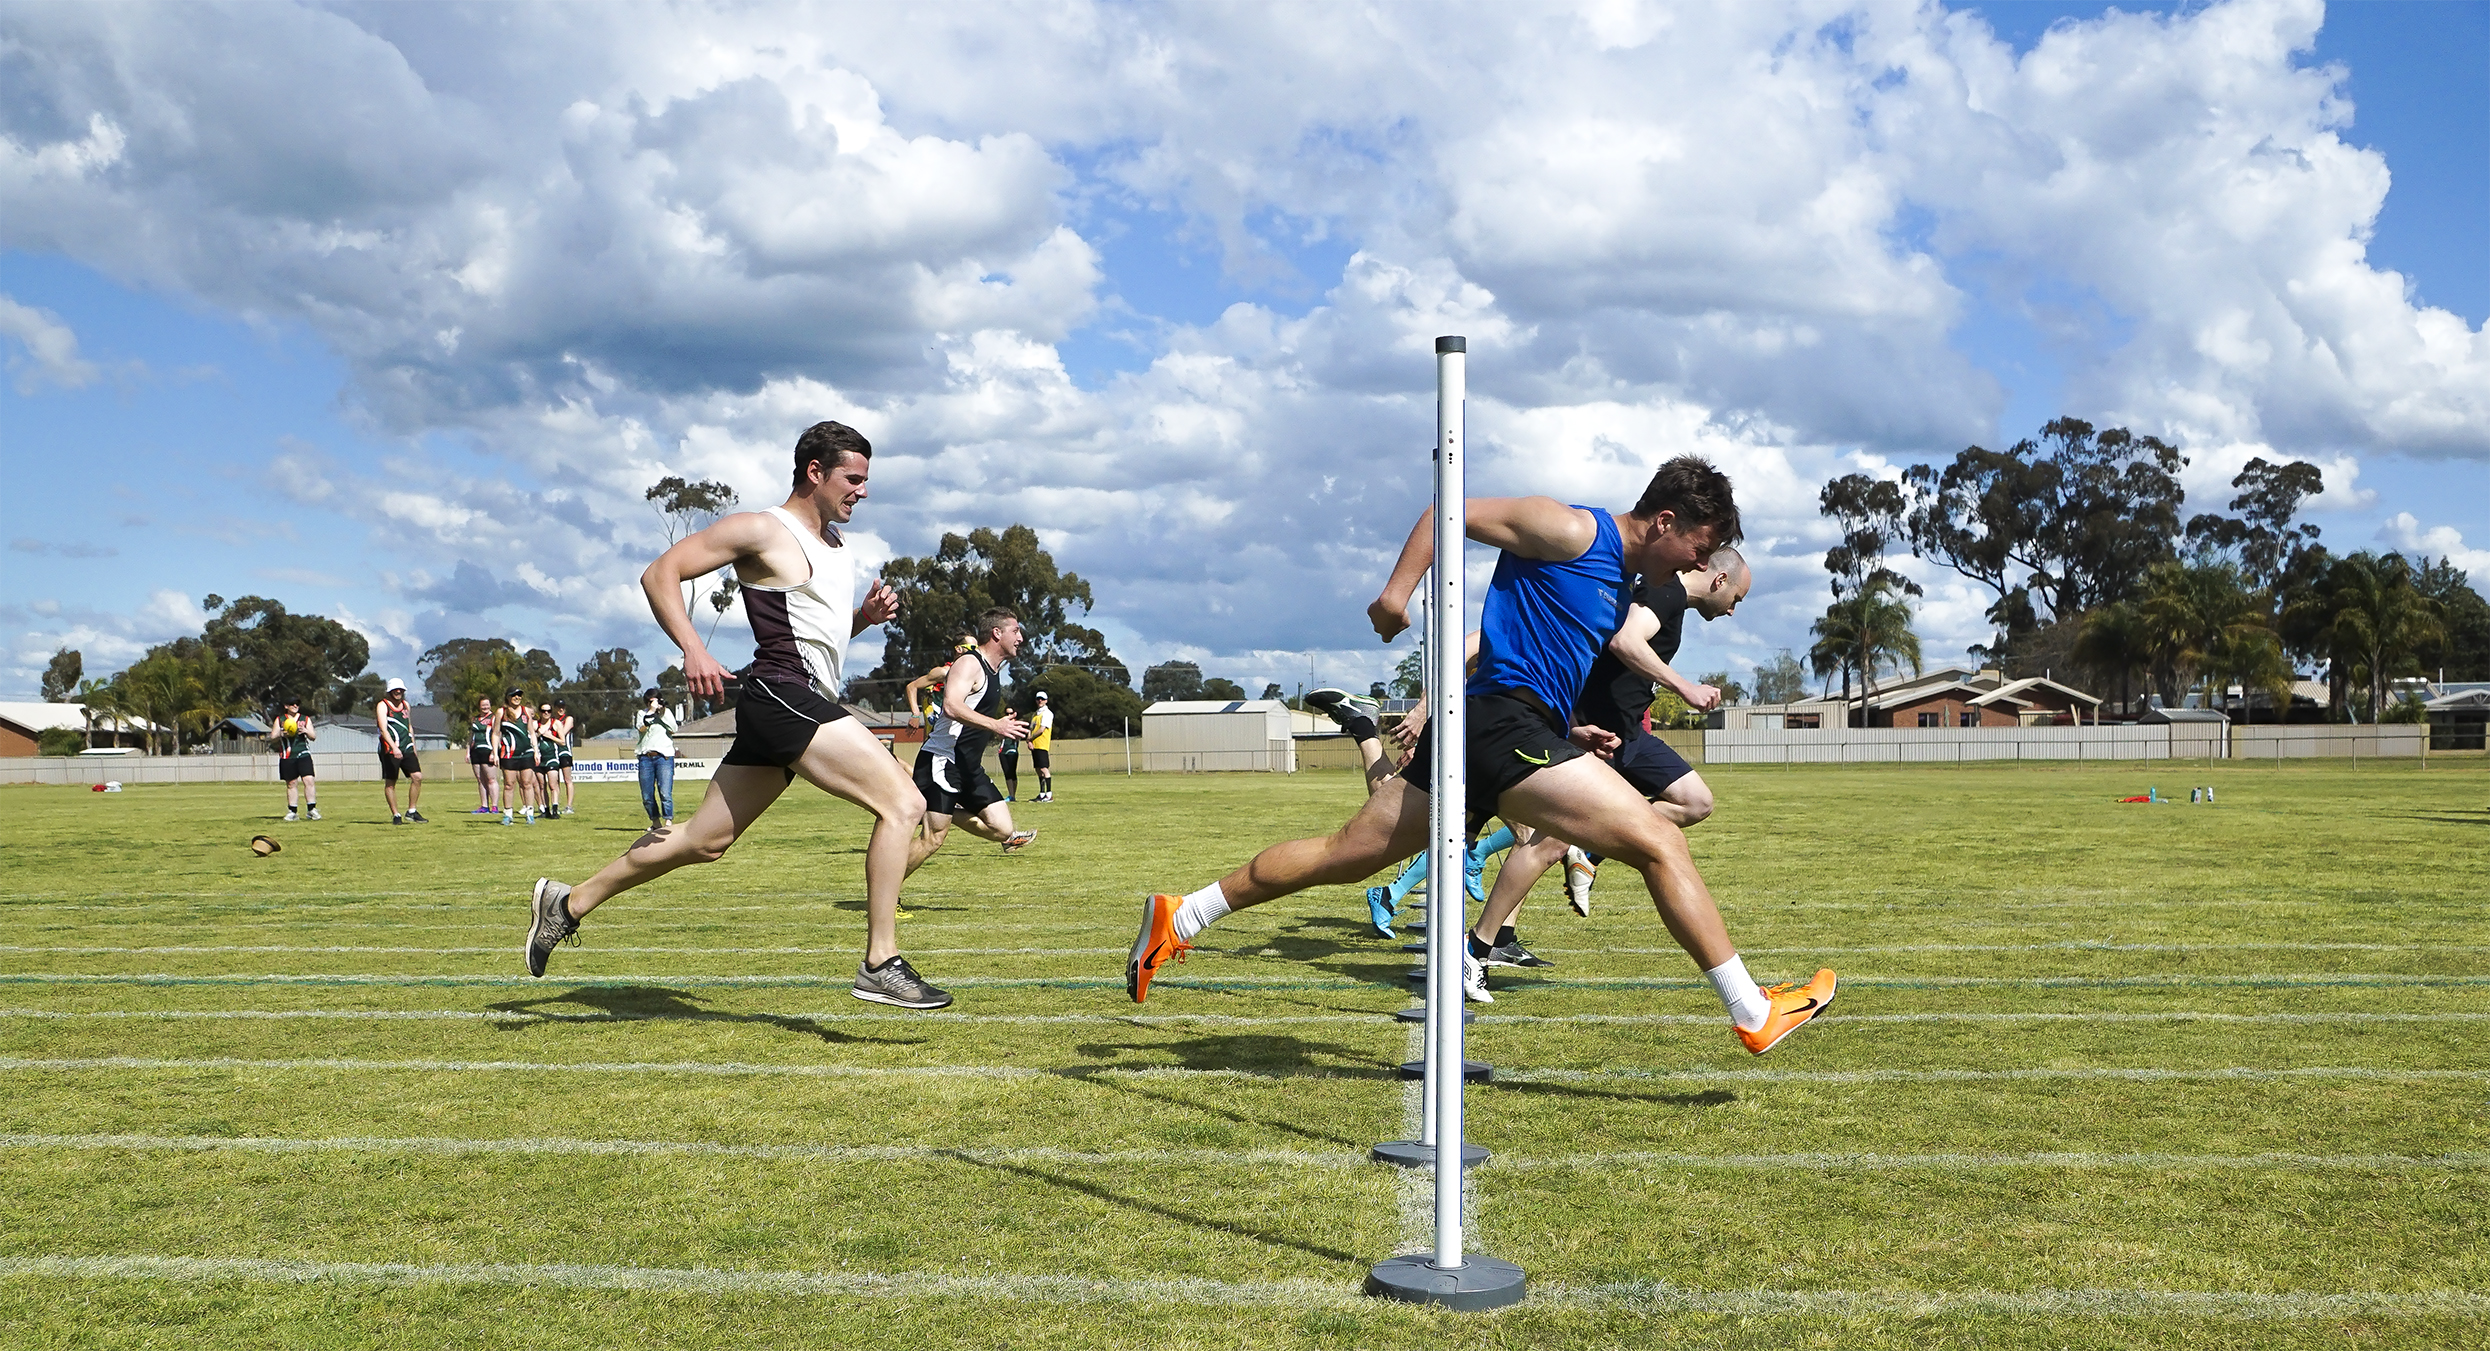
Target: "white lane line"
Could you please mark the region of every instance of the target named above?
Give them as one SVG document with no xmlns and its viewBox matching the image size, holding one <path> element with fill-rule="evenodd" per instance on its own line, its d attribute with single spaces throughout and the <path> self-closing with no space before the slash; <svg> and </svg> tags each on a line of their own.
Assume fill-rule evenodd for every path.
<svg viewBox="0 0 2490 1351">
<path fill-rule="evenodd" d="M 1027 1162 L 1072 1165 L 1174 1164 L 1195 1167 L 1229 1164 L 1334 1168 L 1366 1167 L 1365 1155 L 1348 1151 L 1177 1149 L 1082 1151 L 1045 1147 L 1004 1148 L 899 1146 L 839 1146 L 561 1138 L 464 1139 L 431 1137 L 339 1137 L 317 1138 L 170 1136 L 127 1134 L 0 1134 L 0 1150 L 105 1150 L 303 1154 L 342 1152 L 462 1156 L 477 1155 L 527 1155 L 657 1157 L 728 1157 L 824 1163 L 920 1161 Z"/>
<path fill-rule="evenodd" d="M 1250 1307 L 1374 1309 L 1379 1306 L 1344 1282 L 1302 1279 L 1242 1283 L 1173 1276 L 1141 1280 L 1045 1274 L 972 1276 L 935 1273 L 808 1272 L 597 1265 L 429 1264 L 114 1255 L 0 1257 L 0 1276 L 79 1280 L 119 1279 L 193 1283 L 245 1281 L 267 1284 L 456 1285 L 692 1293 L 1017 1301 L 1036 1304 L 1109 1303 Z M 2244 1292 L 2122 1288 L 1993 1290 L 1688 1290 L 1651 1283 L 1534 1287 L 1527 1303 L 1543 1307 L 1744 1315 L 1928 1316 L 1952 1313 L 2118 1318 L 2182 1316 L 2237 1321 L 2478 1316 L 2490 1312 L 2490 1294 L 2471 1290 Z"/>
<path fill-rule="evenodd" d="M 1220 1078 L 1250 1081 L 1326 1079 L 1372 1081 L 1384 1072 L 1370 1067 L 1261 1071 L 1160 1066 L 1067 1066 L 1055 1069 L 984 1065 L 856 1066 L 688 1061 L 664 1062 L 531 1062 L 517 1061 L 318 1059 L 256 1059 L 235 1057 L 164 1058 L 114 1056 L 77 1058 L 0 1058 L 0 1071 L 86 1072 L 91 1071 L 322 1071 L 443 1073 L 536 1073 L 703 1075 L 725 1077 L 1059 1079 L 1075 1080 L 1093 1076 L 1190 1078 Z"/>
<path fill-rule="evenodd" d="M 2055 943 L 1786 947 L 1746 948 L 1745 955 L 1878 955 L 2081 952 L 2121 953 L 2329 952 L 2477 954 L 2490 951 L 2490 944 L 2277 943 L 2183 944 L 2068 941 Z M 471 955 L 510 952 L 509 942 L 445 947 L 251 944 L 138 946 L 62 945 L 0 945 L 0 953 L 35 955 L 86 954 L 148 955 L 291 954 Z M 680 946 L 600 946 L 595 951 L 608 954 L 696 956 L 850 956 L 857 950 L 847 946 L 684 947 Z M 1126 954 L 1127 947 L 1019 947 L 911 948 L 919 956 L 1093 956 Z M 1651 947 L 1541 947 L 1542 953 L 1575 956 L 1683 956 L 1682 949 Z M 1257 955 L 1260 948 L 1196 949 L 1226 955 Z"/>
<path fill-rule="evenodd" d="M 597 1010 L 572 1014 L 508 1010 L 373 1010 L 339 1009 L 257 1010 L 69 1010 L 0 1007 L 0 1019 L 61 1020 L 222 1020 L 463 1021 L 583 1024 L 665 1021 L 743 1021 L 774 1018 L 812 1023 L 892 1023 L 894 1015 L 837 1011 L 706 1010 L 638 1015 Z M 2157 1024 L 2201 1022 L 2226 1025 L 2338 1025 L 2490 1022 L 2490 1012 L 2233 1013 L 2191 1010 L 2159 1012 L 1947 1012 L 1841 1015 L 1821 1022 L 1827 1031 L 1870 1024 L 1988 1023 Z M 1194 1026 L 1378 1025 L 1391 1016 L 1381 1013 L 1247 1016 L 1203 1013 L 975 1015 L 945 1012 L 940 1022 L 999 1025 L 1120 1025 L 1179 1028 Z M 1550 1015 L 1483 1014 L 1476 1026 L 1679 1026 L 1718 1028 L 1723 1014 L 1596 1014 Z"/>
<path fill-rule="evenodd" d="M 587 972 L 542 978 L 492 973 L 104 973 L 0 972 L 0 984 L 271 985 L 455 985 L 560 988 L 567 986 L 748 986 L 846 984 L 844 975 L 647 972 Z M 1973 977 L 1930 975 L 1843 975 L 1845 985 L 1875 988 L 2092 988 L 2450 986 L 2490 986 L 2490 975 L 2347 972 L 2212 974 L 2177 972 L 2157 975 Z M 1166 978 L 1169 988 L 1271 987 L 1275 989 L 1368 989 L 1391 980 L 1319 975 L 1207 973 Z M 1626 976 L 1534 977 L 1516 987 L 1555 990 L 1706 990 L 1700 977 Z M 1121 975 L 944 976 L 944 986 L 989 987 L 1121 988 Z"/>
<path fill-rule="evenodd" d="M 1174 1149 L 1080 1151 L 1046 1147 L 839 1146 L 529 1137 L 525 1138 L 167 1136 L 105 1133 L 35 1134 L 0 1134 L 0 1149 L 305 1154 L 528 1155 L 656 1157 L 730 1157 L 825 1163 L 957 1160 L 1035 1162 L 1071 1165 L 1174 1164 L 1192 1167 L 1230 1165 L 1348 1168 L 1367 1166 L 1365 1154 L 1349 1151 Z M 1728 1154 L 1618 1151 L 1529 1158 L 1499 1152 L 1488 1164 L 1495 1169 L 1538 1171 L 1638 1168 L 1735 1170 L 1934 1171 L 2147 1169 L 2169 1171 L 2466 1171 L 2490 1168 L 2490 1152 L 2459 1152 L 2435 1155 L 2269 1153 L 2222 1155 L 2152 1152 L 2105 1153 L 2076 1151 L 1898 1154 L 1827 1152 Z M 1432 1172 L 1406 1169 L 1401 1174 L 1401 1252 L 1422 1249 L 1432 1242 Z M 1404 1086 L 1403 1138 L 1416 1139 L 1422 1126 L 1416 1087 Z"/>
<path fill-rule="evenodd" d="M 343 1071 L 347 1072 L 648 1074 L 822 1077 L 1080 1078 L 1095 1075 L 1272 1080 L 1320 1079 L 1371 1080 L 1387 1072 L 1373 1067 L 1263 1071 L 1155 1066 L 1066 1066 L 1055 1068 L 980 1065 L 858 1066 L 690 1061 L 654 1062 L 554 1062 L 328 1058 L 322 1059 L 115 1057 L 0 1058 L 0 1071 L 80 1072 L 118 1070 L 163 1071 Z M 1828 1084 L 2083 1081 L 2182 1082 L 2332 1080 L 2391 1082 L 2490 1081 L 2490 1070 L 2406 1069 L 2359 1066 L 2312 1066 L 2279 1068 L 2223 1067 L 2200 1069 L 2094 1067 L 1985 1070 L 1908 1070 L 1810 1071 L 1747 1069 L 1726 1071 L 1617 1068 L 1598 1070 L 1499 1070 L 1500 1083 L 1601 1083 Z"/>
<path fill-rule="evenodd" d="M 1959 1083 L 2033 1081 L 2211 1082 L 2220 1081 L 2275 1082 L 2298 1080 L 2360 1080 L 2384 1082 L 2490 1081 L 2490 1070 L 2404 1069 L 2357 1066 L 2314 1066 L 2281 1068 L 2223 1067 L 2192 1069 L 2094 1067 L 1981 1070 L 1906 1070 L 1818 1071 L 1744 1070 L 1726 1071 L 1619 1068 L 1600 1070 L 1499 1070 L 1498 1080 L 1522 1083 L 1603 1083 L 1626 1082 L 1846 1084 L 1893 1083 Z"/>
</svg>

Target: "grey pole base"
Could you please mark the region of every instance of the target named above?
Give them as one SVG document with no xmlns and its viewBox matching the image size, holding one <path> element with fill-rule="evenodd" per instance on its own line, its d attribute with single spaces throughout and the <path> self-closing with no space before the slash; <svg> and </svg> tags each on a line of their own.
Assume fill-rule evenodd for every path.
<svg viewBox="0 0 2490 1351">
<path fill-rule="evenodd" d="M 1399 1021 L 1407 1023 L 1422 1024 L 1426 1021 L 1427 1009 L 1425 1005 L 1395 1011 L 1394 1017 Z M 1475 1023 L 1477 1016 L 1474 1012 L 1464 1009 L 1462 1017 L 1465 1026 Z"/>
<path fill-rule="evenodd" d="M 1465 1059 L 1463 1063 L 1463 1079 L 1465 1083 L 1492 1083 L 1492 1066 L 1486 1063 Z M 1404 1062 L 1398 1066 L 1397 1075 L 1401 1080 L 1422 1080 L 1425 1076 L 1425 1061 Z"/>
<path fill-rule="evenodd" d="M 1466 1254 L 1463 1266 L 1448 1271 L 1434 1266 L 1432 1252 L 1398 1255 L 1372 1268 L 1363 1289 L 1370 1296 L 1407 1302 L 1432 1304 L 1458 1311 L 1480 1311 L 1504 1307 L 1522 1301 L 1526 1294 L 1524 1273 L 1517 1265 L 1480 1254 Z"/>
<path fill-rule="evenodd" d="M 1401 950 L 1410 953 L 1423 953 L 1428 951 L 1428 945 L 1424 942 L 1403 943 Z"/>
<path fill-rule="evenodd" d="M 1370 1153 L 1370 1161 L 1406 1168 L 1432 1168 L 1435 1162 L 1436 1146 L 1414 1141 L 1387 1141 L 1374 1146 Z M 1492 1156 L 1485 1147 L 1465 1142 L 1462 1147 L 1462 1165 L 1465 1169 L 1476 1168 Z"/>
</svg>

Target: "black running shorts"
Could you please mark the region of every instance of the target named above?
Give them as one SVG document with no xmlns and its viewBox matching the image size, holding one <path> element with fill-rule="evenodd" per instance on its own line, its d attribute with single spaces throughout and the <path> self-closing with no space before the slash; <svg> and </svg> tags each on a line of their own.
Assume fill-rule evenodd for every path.
<svg viewBox="0 0 2490 1351">
<path fill-rule="evenodd" d="M 1047 749 L 1031 749 L 1029 753 L 1031 764 L 1034 769 L 1041 772 L 1049 772 L 1051 768 L 1051 751 Z"/>
<path fill-rule="evenodd" d="M 422 771 L 417 753 L 410 749 L 394 756 L 384 749 L 379 755 L 384 783 L 394 783 L 402 775 L 409 777 L 420 776 Z"/>
<path fill-rule="evenodd" d="M 535 762 L 532 756 L 506 756 L 500 758 L 499 765 L 502 770 L 509 772 L 529 772 L 535 769 Z"/>
<path fill-rule="evenodd" d="M 315 777 L 315 771 L 312 757 L 308 754 L 280 756 L 279 765 L 280 779 L 289 782 L 299 779 Z"/>
<path fill-rule="evenodd" d="M 949 816 L 973 816 L 1005 797 L 985 771 L 981 761 L 963 765 L 920 749 L 914 764 L 913 780 L 925 799 L 928 813 Z"/>
<path fill-rule="evenodd" d="M 743 682 L 736 709 L 736 737 L 723 759 L 722 764 L 788 768 L 803 756 L 820 727 L 849 716 L 845 709 L 806 685 L 754 679 Z"/>
<path fill-rule="evenodd" d="M 470 747 L 470 762 L 472 766 L 487 767 L 493 765 L 493 757 L 489 748 L 483 747 Z"/>
<path fill-rule="evenodd" d="M 575 763 L 573 753 L 567 749 L 559 754 L 555 768 L 565 770 L 572 769 Z"/>
<path fill-rule="evenodd" d="M 1626 781 L 1648 800 L 1657 801 L 1674 781 L 1694 772 L 1690 764 L 1660 737 L 1648 734 L 1639 734 L 1624 740 L 1611 757 L 1610 763 Z"/>
<path fill-rule="evenodd" d="M 1567 739 L 1567 727 L 1538 700 L 1506 690 L 1468 696 L 1465 702 L 1466 738 L 1466 811 L 1472 826 L 1495 814 L 1501 795 L 1536 771 L 1580 757 L 1586 753 Z M 1431 792 L 1435 723 L 1429 720 L 1401 777 L 1422 792 Z"/>
</svg>

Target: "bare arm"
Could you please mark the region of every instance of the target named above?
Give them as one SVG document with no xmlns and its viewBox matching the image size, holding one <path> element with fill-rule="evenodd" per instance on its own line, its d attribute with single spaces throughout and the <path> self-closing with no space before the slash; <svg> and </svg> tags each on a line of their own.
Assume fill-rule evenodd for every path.
<svg viewBox="0 0 2490 1351">
<path fill-rule="evenodd" d="M 1470 540 L 1529 558 L 1564 561 L 1580 557 L 1596 539 L 1597 524 L 1590 513 L 1545 497 L 1471 498 L 1464 502 L 1465 536 Z M 1408 601 L 1433 561 L 1432 511 L 1417 520 L 1379 598 L 1369 606 L 1370 623 L 1387 643 L 1408 627 Z"/>
<path fill-rule="evenodd" d="M 1012 741 L 1026 740 L 1032 733 L 1029 724 L 1008 714 L 1001 719 L 991 718 L 976 711 L 969 705 L 967 692 L 973 682 L 984 674 L 974 653 L 962 655 L 950 668 L 946 677 L 943 709 L 946 716 L 959 723 L 979 727 Z"/>
<path fill-rule="evenodd" d="M 760 513 L 735 513 L 677 542 L 644 570 L 640 584 L 660 627 L 684 654 L 684 670 L 689 691 L 711 699 L 721 696 L 727 670 L 705 650 L 684 601 L 681 583 L 731 565 L 740 558 L 760 555 L 772 532 L 784 530 L 774 519 Z"/>
<path fill-rule="evenodd" d="M 1660 624 L 1655 613 L 1643 605 L 1635 604 L 1630 606 L 1624 623 L 1608 644 L 1608 648 L 1628 669 L 1677 693 L 1693 710 L 1709 712 L 1721 702 L 1721 691 L 1716 687 L 1687 680 L 1659 657 L 1650 645 L 1650 639 L 1659 632 Z"/>
<path fill-rule="evenodd" d="M 905 687 L 903 697 L 905 705 L 909 712 L 912 727 L 922 723 L 920 697 L 923 690 L 930 684 L 943 678 L 944 671 L 936 670 L 909 682 Z"/>
</svg>

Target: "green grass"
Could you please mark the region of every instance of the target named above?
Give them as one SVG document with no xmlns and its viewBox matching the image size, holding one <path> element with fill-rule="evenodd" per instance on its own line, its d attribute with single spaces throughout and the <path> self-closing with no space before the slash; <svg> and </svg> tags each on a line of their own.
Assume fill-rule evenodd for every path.
<svg viewBox="0 0 2490 1351">
<path fill-rule="evenodd" d="M 1067 778 L 1022 857 L 960 838 L 912 883 L 902 942 L 959 1005 L 935 1016 L 872 1009 L 843 993 L 862 940 L 860 815 L 799 788 L 723 863 L 675 875 L 602 910 L 541 982 L 517 967 L 527 882 L 584 875 L 633 838 L 631 788 L 583 787 L 587 816 L 521 830 L 462 816 L 446 791 L 430 828 L 389 828 L 368 785 L 333 787 L 322 823 L 276 824 L 270 785 L 0 792 L 0 1326 L 6 1346 L 2032 1346 L 2448 1346 L 2490 1338 L 2490 772 L 2461 768 L 1713 768 L 1721 813 L 1694 834 L 1698 857 L 1759 976 L 1843 970 L 1842 1007 L 1761 1061 L 1748 1057 L 1629 877 L 1611 869 L 1586 922 L 1544 884 L 1522 927 L 1554 968 L 1504 974 L 1469 1043 L 1500 1079 L 1468 1094 L 1469 1135 L 1497 1153 L 1472 1179 L 1472 1247 L 1524 1265 L 1534 1299 L 1497 1315 L 1453 1316 L 1358 1297 L 1372 1262 L 1424 1244 L 1425 1181 L 1363 1162 L 1368 1145 L 1404 1134 L 1405 954 L 1367 934 L 1355 891 L 1333 888 L 1232 918 L 1134 1010 L 1120 988 L 1137 892 L 1197 887 L 1264 843 L 1337 825 L 1359 794 L 1350 775 Z M 2219 806 L 2114 806 L 2112 796 L 2211 782 Z M 245 848 L 263 830 L 287 842 L 268 860 Z"/>
</svg>

